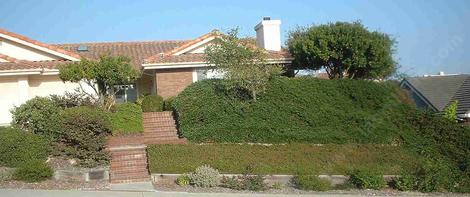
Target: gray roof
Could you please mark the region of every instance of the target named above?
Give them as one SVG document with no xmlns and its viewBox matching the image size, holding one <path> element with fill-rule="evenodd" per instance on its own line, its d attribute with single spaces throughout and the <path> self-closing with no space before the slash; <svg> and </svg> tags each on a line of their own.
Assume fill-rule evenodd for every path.
<svg viewBox="0 0 470 197">
<path fill-rule="evenodd" d="M 458 110 L 458 114 L 467 113 L 470 109 L 470 75 L 466 74 L 460 75 L 447 75 L 439 76 L 417 77 L 406 78 L 405 81 L 407 82 L 422 96 L 438 111 L 443 111 L 452 101 L 457 100 L 459 101 Z"/>
<path fill-rule="evenodd" d="M 458 103 L 457 114 L 465 114 L 470 113 L 470 75 L 464 82 L 459 89 L 455 95 L 452 100 L 458 100 Z"/>
</svg>

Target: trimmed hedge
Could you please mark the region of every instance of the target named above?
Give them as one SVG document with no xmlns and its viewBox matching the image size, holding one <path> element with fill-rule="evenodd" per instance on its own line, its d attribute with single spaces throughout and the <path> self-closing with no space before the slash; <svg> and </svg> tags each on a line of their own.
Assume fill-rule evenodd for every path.
<svg viewBox="0 0 470 197">
<path fill-rule="evenodd" d="M 145 112 L 159 112 L 163 110 L 163 108 L 164 102 L 162 97 L 157 95 L 147 95 L 149 96 L 145 96 L 142 101 L 142 111 Z"/>
<path fill-rule="evenodd" d="M 0 166 L 17 167 L 21 164 L 26 162 L 30 160 L 36 160 L 45 161 L 50 153 L 50 143 L 47 139 L 42 136 L 35 134 L 19 130 L 19 129 L 0 127 Z"/>
<path fill-rule="evenodd" d="M 134 134 L 143 132 L 142 111 L 141 107 L 139 105 L 132 103 L 123 103 L 115 106 L 113 113 L 110 114 L 110 119 L 112 126 L 112 131 L 113 135 L 126 134 Z"/>
<path fill-rule="evenodd" d="M 322 174 L 346 174 L 352 169 L 363 167 L 377 170 L 387 174 L 397 174 L 403 169 L 408 169 L 413 167 L 416 161 L 415 156 L 408 153 L 400 147 L 365 144 L 359 144 L 337 145 L 332 144 L 320 146 L 309 144 L 297 144 L 275 145 L 268 146 L 260 145 L 238 144 L 187 144 L 185 145 L 152 145 L 148 147 L 149 168 L 152 173 L 187 173 L 202 165 L 209 165 L 217 169 L 222 173 L 237 174 L 242 174 L 246 172 L 247 167 L 251 168 L 253 174 L 309 174 L 315 173 Z"/>
<path fill-rule="evenodd" d="M 266 92 L 260 96 L 257 102 L 240 98 L 240 92 L 223 91 L 218 80 L 206 80 L 194 83 L 188 87 L 175 99 L 174 104 L 177 113 L 182 135 L 191 141 L 198 142 L 252 142 L 273 143 L 296 142 L 327 143 L 390 143 L 399 138 L 397 126 L 391 121 L 395 115 L 394 107 L 401 104 L 395 95 L 396 91 L 391 84 L 360 80 L 325 80 L 313 78 L 276 78 L 270 82 Z"/>
</svg>

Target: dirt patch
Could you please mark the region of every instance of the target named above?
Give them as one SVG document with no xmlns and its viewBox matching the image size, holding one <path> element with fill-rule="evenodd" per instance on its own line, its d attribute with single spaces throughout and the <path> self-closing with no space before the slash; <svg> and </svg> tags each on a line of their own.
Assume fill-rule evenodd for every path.
<svg viewBox="0 0 470 197">
<path fill-rule="evenodd" d="M 47 180 L 42 182 L 36 183 L 27 183 L 19 181 L 15 181 L 11 180 L 12 181 L 0 181 L 0 189 L 35 189 L 58 190 L 109 190 L 109 185 L 108 181 L 91 181 L 87 182 L 81 181 L 63 181 Z"/>
</svg>

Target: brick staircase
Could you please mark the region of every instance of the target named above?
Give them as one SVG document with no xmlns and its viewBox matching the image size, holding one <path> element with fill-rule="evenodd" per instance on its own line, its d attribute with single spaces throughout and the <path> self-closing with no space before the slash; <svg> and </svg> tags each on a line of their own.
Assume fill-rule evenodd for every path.
<svg viewBox="0 0 470 197">
<path fill-rule="evenodd" d="M 150 181 L 151 178 L 148 171 L 147 164 L 146 146 L 142 145 L 140 146 L 128 147 L 120 148 L 118 147 L 109 149 L 112 157 L 110 167 L 110 183 L 122 183 L 145 182 Z"/>
<path fill-rule="evenodd" d="M 183 144 L 187 143 L 186 139 L 178 137 L 175 121 L 171 112 L 147 112 L 143 114 L 143 119 L 144 133 L 136 135 L 114 136 L 109 137 L 107 141 L 107 149 L 110 153 L 111 157 L 110 172 L 110 181 L 112 184 L 119 183 L 126 183 L 147 182 L 151 180 L 148 169 L 146 149 L 146 144 Z"/>
<path fill-rule="evenodd" d="M 183 144 L 187 143 L 186 138 L 180 138 L 178 135 L 175 121 L 173 117 L 172 112 L 168 111 L 162 112 L 147 112 L 143 113 L 144 137 L 145 144 Z"/>
</svg>

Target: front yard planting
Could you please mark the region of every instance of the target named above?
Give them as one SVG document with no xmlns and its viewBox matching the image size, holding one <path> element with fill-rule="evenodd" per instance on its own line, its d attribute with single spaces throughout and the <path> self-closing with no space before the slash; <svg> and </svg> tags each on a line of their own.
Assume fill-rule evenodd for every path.
<svg viewBox="0 0 470 197">
<path fill-rule="evenodd" d="M 325 145 L 301 144 L 271 145 L 227 144 L 188 144 L 186 145 L 153 145 L 148 148 L 149 162 L 149 168 L 152 173 L 185 173 L 190 172 L 198 167 L 206 164 L 218 169 L 220 173 L 235 174 L 241 174 L 246 172 L 247 167 L 252 169 L 252 174 L 286 174 L 293 175 L 301 173 L 310 174 L 314 173 L 321 174 L 346 174 L 356 168 L 362 168 L 375 169 L 385 174 L 398 174 L 400 170 L 410 168 L 415 164 L 416 160 L 414 156 L 409 154 L 400 147 L 385 145 L 356 144 L 340 145 L 331 144 Z"/>
</svg>

